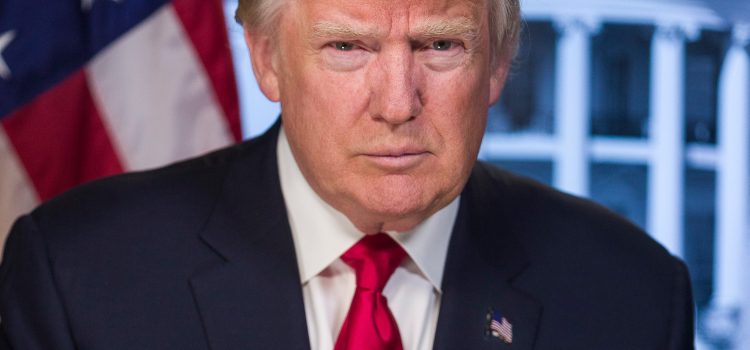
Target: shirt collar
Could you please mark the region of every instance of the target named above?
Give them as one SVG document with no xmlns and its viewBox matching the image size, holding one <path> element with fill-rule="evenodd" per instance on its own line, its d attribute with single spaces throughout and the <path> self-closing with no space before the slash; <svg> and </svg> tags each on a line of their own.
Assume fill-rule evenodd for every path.
<svg viewBox="0 0 750 350">
<path fill-rule="evenodd" d="M 306 283 L 326 268 L 359 240 L 364 235 L 344 215 L 320 198 L 307 182 L 296 163 L 282 127 L 278 139 L 277 156 L 281 186 L 293 237 L 302 284 Z M 436 290 L 440 291 L 444 266 L 451 234 L 458 211 L 459 197 L 440 210 L 408 232 L 386 232 L 402 246 L 423 276 L 430 281 Z"/>
</svg>

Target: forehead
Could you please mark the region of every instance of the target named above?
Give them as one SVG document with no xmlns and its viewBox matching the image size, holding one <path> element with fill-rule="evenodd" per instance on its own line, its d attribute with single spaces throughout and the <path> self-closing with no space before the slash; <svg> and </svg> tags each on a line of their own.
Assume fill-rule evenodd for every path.
<svg viewBox="0 0 750 350">
<path fill-rule="evenodd" d="M 382 30 L 397 29 L 393 27 L 406 27 L 418 25 L 425 21 L 455 18 L 465 18 L 475 21 L 478 25 L 485 20 L 488 11 L 483 0 L 362 0 L 358 1 L 344 0 L 290 0 L 289 19 L 298 25 L 309 26 L 314 25 L 319 22 L 326 22 L 359 23 L 375 25 Z"/>
</svg>

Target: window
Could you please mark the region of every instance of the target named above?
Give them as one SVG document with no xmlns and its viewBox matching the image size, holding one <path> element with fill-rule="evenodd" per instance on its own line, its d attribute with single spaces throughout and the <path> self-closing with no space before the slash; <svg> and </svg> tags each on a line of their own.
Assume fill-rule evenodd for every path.
<svg viewBox="0 0 750 350">
<path fill-rule="evenodd" d="M 717 139 L 717 111 L 718 81 L 721 61 L 724 54 L 727 40 L 727 33 L 704 31 L 698 41 L 688 43 L 686 48 L 685 79 L 685 99 L 686 129 L 685 142 L 691 142 L 708 143 L 715 144 Z"/>
<path fill-rule="evenodd" d="M 521 37 L 521 45 L 500 101 L 489 110 L 488 132 L 509 132 L 552 133 L 553 125 L 554 102 L 555 62 L 556 33 L 550 23 L 536 22 L 528 22 L 523 29 Z"/>
<path fill-rule="evenodd" d="M 601 203 L 613 211 L 629 219 L 640 227 L 645 228 L 646 219 L 648 173 L 646 165 L 632 165 L 609 163 L 595 163 L 591 165 L 590 186 L 591 198 L 597 202 Z"/>
<path fill-rule="evenodd" d="M 653 28 L 648 26 L 613 24 L 605 24 L 600 34 L 592 39 L 592 84 L 591 93 L 592 133 L 596 135 L 642 137 L 647 136 L 648 126 L 650 79 L 650 46 Z"/>
<path fill-rule="evenodd" d="M 714 171 L 692 169 L 688 168 L 685 172 L 684 231 L 684 257 L 691 273 L 693 292 L 696 304 L 700 308 L 707 306 L 710 300 L 713 286 L 713 262 L 715 215 L 715 195 L 716 175 Z"/>
<path fill-rule="evenodd" d="M 494 161 L 493 164 L 504 169 L 517 174 L 528 177 L 545 184 L 551 185 L 552 181 L 552 172 L 553 166 L 551 161 L 530 161 L 503 160 L 501 161 Z"/>
</svg>

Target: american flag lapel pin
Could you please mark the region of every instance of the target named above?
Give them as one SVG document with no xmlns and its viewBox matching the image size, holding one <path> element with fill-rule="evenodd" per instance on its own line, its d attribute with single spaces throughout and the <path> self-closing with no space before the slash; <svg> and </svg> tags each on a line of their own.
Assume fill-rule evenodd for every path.
<svg viewBox="0 0 750 350">
<path fill-rule="evenodd" d="M 488 311 L 486 317 L 487 322 L 486 333 L 489 336 L 497 338 L 507 344 L 512 344 L 513 338 L 513 328 L 511 323 L 504 317 L 500 311 L 491 308 Z"/>
</svg>

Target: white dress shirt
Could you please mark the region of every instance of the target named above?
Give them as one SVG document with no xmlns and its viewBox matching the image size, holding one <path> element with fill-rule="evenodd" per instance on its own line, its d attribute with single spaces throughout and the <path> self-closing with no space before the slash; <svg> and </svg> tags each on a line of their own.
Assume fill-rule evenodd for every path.
<svg viewBox="0 0 750 350">
<path fill-rule="evenodd" d="M 331 350 L 345 319 L 355 290 L 355 271 L 338 258 L 364 235 L 345 216 L 322 200 L 309 185 L 297 165 L 282 128 L 278 141 L 277 155 L 280 180 L 292 232 L 301 280 L 308 331 L 312 350 Z M 383 293 L 397 322 L 405 350 L 428 350 L 432 348 L 437 323 L 441 292 L 440 288 L 449 241 L 457 213 L 459 200 L 458 198 L 436 213 L 409 232 L 386 232 L 404 248 L 408 255 L 390 278 Z"/>
</svg>

